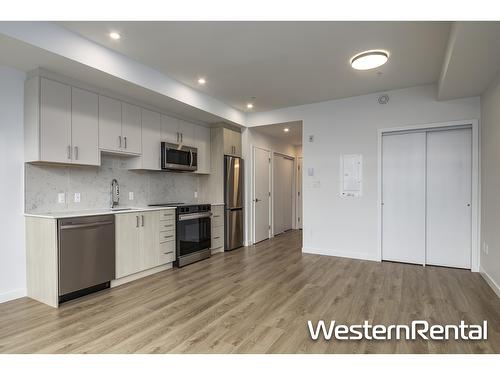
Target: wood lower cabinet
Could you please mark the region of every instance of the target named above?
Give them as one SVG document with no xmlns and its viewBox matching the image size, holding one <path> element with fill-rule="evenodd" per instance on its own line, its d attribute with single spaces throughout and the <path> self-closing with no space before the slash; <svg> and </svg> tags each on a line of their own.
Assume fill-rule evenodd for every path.
<svg viewBox="0 0 500 375">
<path fill-rule="evenodd" d="M 212 254 L 224 251 L 224 205 L 212 205 L 211 208 L 212 213 L 211 228 L 212 231 L 211 236 L 211 252 Z"/>
<path fill-rule="evenodd" d="M 115 234 L 116 238 L 116 277 L 117 279 L 171 262 L 175 261 L 175 210 L 163 210 L 159 211 L 151 211 L 116 214 L 115 224 L 116 228 Z M 172 226 L 165 230 L 165 222 Z M 167 231 L 174 236 L 165 238 L 169 234 L 165 234 Z M 168 242 L 169 244 L 163 245 Z"/>
</svg>

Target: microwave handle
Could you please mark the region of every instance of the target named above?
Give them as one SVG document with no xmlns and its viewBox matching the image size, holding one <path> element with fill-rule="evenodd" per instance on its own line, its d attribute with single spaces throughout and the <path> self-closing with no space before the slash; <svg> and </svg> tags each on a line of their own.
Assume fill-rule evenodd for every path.
<svg viewBox="0 0 500 375">
<path fill-rule="evenodd" d="M 189 150 L 189 157 L 190 155 L 189 160 L 190 167 L 192 167 L 193 161 L 193 155 L 192 150 Z"/>
</svg>

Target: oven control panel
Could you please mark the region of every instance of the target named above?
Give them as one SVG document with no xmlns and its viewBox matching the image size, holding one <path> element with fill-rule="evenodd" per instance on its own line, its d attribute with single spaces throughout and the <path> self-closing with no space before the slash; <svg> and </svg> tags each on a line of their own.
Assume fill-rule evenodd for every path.
<svg viewBox="0 0 500 375">
<path fill-rule="evenodd" d="M 190 205 L 180 206 L 176 209 L 178 209 L 178 213 L 183 214 L 189 213 L 204 212 L 210 212 L 211 210 L 211 205 L 207 204 L 198 204 L 196 205 Z"/>
</svg>

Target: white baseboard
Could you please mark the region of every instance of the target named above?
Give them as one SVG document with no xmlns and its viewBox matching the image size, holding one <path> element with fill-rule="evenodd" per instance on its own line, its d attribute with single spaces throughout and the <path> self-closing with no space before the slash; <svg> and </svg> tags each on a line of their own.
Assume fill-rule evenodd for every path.
<svg viewBox="0 0 500 375">
<path fill-rule="evenodd" d="M 480 268 L 480 273 L 481 275 L 487 283 L 493 290 L 497 295 L 500 299 L 500 287 L 491 277 L 481 266 Z"/>
<path fill-rule="evenodd" d="M 156 273 L 164 271 L 172 268 L 172 263 L 169 263 L 164 265 L 158 266 L 154 268 L 139 272 L 119 279 L 113 280 L 111 282 L 111 288 L 115 287 L 134 281 L 142 278 L 148 276 L 152 275 Z"/>
<path fill-rule="evenodd" d="M 27 296 L 27 290 L 25 289 L 15 289 L 17 290 L 7 291 L 9 292 L 0 293 L 0 303 L 6 302 L 9 301 Z"/>
<path fill-rule="evenodd" d="M 379 262 L 380 260 L 376 254 L 360 253 L 327 249 L 319 249 L 315 248 L 303 247 L 302 250 L 303 253 L 307 253 L 320 255 L 333 256 L 347 258 L 363 260 L 375 261 Z"/>
</svg>

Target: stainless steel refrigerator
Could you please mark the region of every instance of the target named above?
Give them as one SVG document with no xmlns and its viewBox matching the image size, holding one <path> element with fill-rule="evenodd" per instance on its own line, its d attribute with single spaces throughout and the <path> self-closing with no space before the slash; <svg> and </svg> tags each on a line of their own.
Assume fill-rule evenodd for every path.
<svg viewBox="0 0 500 375">
<path fill-rule="evenodd" d="M 244 166 L 242 158 L 231 156 L 224 156 L 224 174 L 225 218 L 225 250 L 229 251 L 243 246 L 243 233 L 244 213 L 243 215 L 244 199 L 243 191 L 244 185 Z"/>
</svg>

